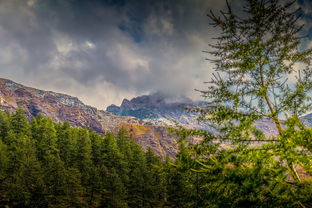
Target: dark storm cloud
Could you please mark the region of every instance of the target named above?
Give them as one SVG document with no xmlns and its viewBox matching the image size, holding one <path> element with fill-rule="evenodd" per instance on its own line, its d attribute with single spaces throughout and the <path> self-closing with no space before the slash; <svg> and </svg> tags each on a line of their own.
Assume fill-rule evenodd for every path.
<svg viewBox="0 0 312 208">
<path fill-rule="evenodd" d="M 121 102 L 122 98 L 157 91 L 164 91 L 168 93 L 195 96 L 194 88 L 203 88 L 202 82 L 207 81 L 211 72 L 209 63 L 204 60 L 206 55 L 200 51 L 207 49 L 210 40 L 217 32 L 209 26 L 206 14 L 208 10 L 220 10 L 224 5 L 224 1 L 206 0 L 115 0 L 0 0 L 0 76 L 12 79 L 39 88 L 63 92 L 77 96 L 87 103 L 102 108 L 108 104 Z"/>
<path fill-rule="evenodd" d="M 101 107 L 114 102 L 120 102 L 122 98 L 160 90 L 186 94 L 193 90 L 200 81 L 196 81 L 199 75 L 205 76 L 203 67 L 207 66 L 203 62 L 204 56 L 199 52 L 207 47 L 205 40 L 208 35 L 205 13 L 210 6 L 209 1 L 199 0 L 184 0 L 180 1 L 166 0 L 155 1 L 149 0 L 134 1 L 66 0 L 0 0 L 0 56 L 1 76 L 6 77 L 36 87 L 65 92 L 82 98 L 88 103 Z"/>
</svg>

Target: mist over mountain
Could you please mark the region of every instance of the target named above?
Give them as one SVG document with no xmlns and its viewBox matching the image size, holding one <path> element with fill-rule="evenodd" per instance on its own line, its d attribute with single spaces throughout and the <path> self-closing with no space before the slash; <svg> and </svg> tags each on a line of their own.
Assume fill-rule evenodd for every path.
<svg viewBox="0 0 312 208">
<path fill-rule="evenodd" d="M 132 116 L 140 119 L 153 120 L 154 122 L 159 121 L 159 123 L 163 122 L 168 124 L 174 121 L 186 125 L 198 125 L 198 122 L 194 120 L 198 115 L 195 113 L 187 112 L 186 108 L 193 109 L 191 108 L 202 107 L 205 105 L 205 101 L 194 101 L 184 96 L 176 97 L 172 96 L 159 92 L 153 94 L 136 97 L 130 100 L 124 99 L 120 106 L 112 105 L 107 107 L 106 111 L 113 113 L 117 115 L 126 116 Z"/>
</svg>

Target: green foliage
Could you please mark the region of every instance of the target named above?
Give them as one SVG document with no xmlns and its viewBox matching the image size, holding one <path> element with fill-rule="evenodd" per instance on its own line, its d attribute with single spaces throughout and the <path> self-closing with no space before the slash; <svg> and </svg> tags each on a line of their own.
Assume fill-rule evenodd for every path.
<svg viewBox="0 0 312 208">
<path fill-rule="evenodd" d="M 211 53 L 215 58 L 216 72 L 206 91 L 201 91 L 208 102 L 206 108 L 193 110 L 200 113 L 199 121 L 208 123 L 217 133 L 199 130 L 178 129 L 180 151 L 173 162 L 168 158 L 164 161 L 149 150 L 145 151 L 132 139 L 124 128 L 116 134 L 110 133 L 99 135 L 86 129 L 70 127 L 69 123 L 55 123 L 50 119 L 39 115 L 29 123 L 21 107 L 13 114 L 0 112 L 0 207 L 75 207 L 140 208 L 175 207 L 183 208 L 218 207 L 312 207 L 312 130 L 304 126 L 299 116 L 311 109 L 312 70 L 310 65 L 312 50 L 301 47 L 300 25 L 296 22 L 300 16 L 297 11 L 290 11 L 294 3 L 281 4 L 277 1 L 246 0 L 244 9 L 245 15 L 240 17 L 233 12 L 230 6 L 218 17 L 212 12 L 208 14 L 214 26 L 219 28 L 222 33 L 216 40 Z M 265 136 L 255 125 L 255 120 L 265 119 L 275 125 L 277 133 L 271 136 Z M 195 144 L 188 142 L 189 137 L 199 137 L 203 140 Z M 297 74 L 295 81 L 286 79 Z M 304 68 L 298 69 L 298 64 Z"/>
<path fill-rule="evenodd" d="M 110 208 L 143 207 L 160 207 L 164 202 L 165 178 L 161 168 L 163 164 L 160 158 L 150 151 L 145 154 L 142 150 L 127 134 L 126 130 L 122 130 L 116 135 L 109 133 L 103 136 L 81 128 L 71 128 L 68 123 L 53 123 L 51 119 L 39 115 L 30 122 L 26 118 L 24 112 L 20 109 L 12 115 L 8 113 L 0 113 L 0 207 L 106 207 Z"/>
<path fill-rule="evenodd" d="M 216 58 L 210 60 L 217 66 L 207 90 L 200 91 L 207 100 L 207 107 L 193 110 L 200 113 L 199 121 L 208 123 L 217 133 L 213 134 L 206 131 L 181 129 L 177 131 L 181 138 L 181 151 L 171 177 L 172 187 L 176 189 L 171 192 L 172 201 L 177 204 L 184 200 L 179 207 L 312 207 L 312 193 L 311 188 L 312 172 L 311 129 L 304 126 L 299 117 L 311 109 L 312 74 L 311 61 L 312 50 L 301 45 L 302 36 L 298 10 L 291 11 L 295 2 L 283 3 L 276 1 L 245 0 L 244 14 L 240 16 L 234 13 L 229 3 L 226 11 L 221 11 L 221 17 L 216 16 L 212 11 L 208 14 L 213 26 L 217 27 L 222 33 L 211 46 L 214 50 L 209 53 Z M 276 127 L 276 135 L 266 136 L 255 126 L 255 121 L 264 119 Z M 186 141 L 187 137 L 200 137 L 204 140 L 197 144 L 191 144 Z M 296 78 L 289 81 L 289 76 Z"/>
</svg>

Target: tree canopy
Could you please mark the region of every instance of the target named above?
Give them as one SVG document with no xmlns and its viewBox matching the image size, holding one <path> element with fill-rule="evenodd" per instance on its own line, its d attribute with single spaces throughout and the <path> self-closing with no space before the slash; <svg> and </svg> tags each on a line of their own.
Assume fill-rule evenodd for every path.
<svg viewBox="0 0 312 208">
<path fill-rule="evenodd" d="M 166 164 L 150 150 L 146 152 L 128 136 L 126 131 L 122 130 L 116 135 L 109 133 L 105 135 L 100 135 L 86 129 L 70 127 L 69 123 L 55 123 L 49 118 L 39 115 L 30 122 L 26 118 L 23 110 L 19 108 L 14 114 L 0 112 L 0 207 L 106 207 L 110 208 L 127 207 L 159 207 L 166 203 L 165 195 L 166 189 L 166 176 L 160 168 Z"/>
</svg>

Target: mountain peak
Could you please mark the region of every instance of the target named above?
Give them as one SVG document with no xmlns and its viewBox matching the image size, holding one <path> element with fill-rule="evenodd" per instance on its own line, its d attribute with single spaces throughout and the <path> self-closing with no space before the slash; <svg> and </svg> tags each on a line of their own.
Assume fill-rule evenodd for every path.
<svg viewBox="0 0 312 208">
<path fill-rule="evenodd" d="M 198 127 L 198 122 L 194 119 L 198 116 L 193 113 L 189 113 L 184 110 L 183 107 L 199 107 L 203 105 L 203 102 L 193 102 L 192 100 L 182 96 L 178 97 L 172 97 L 168 94 L 160 92 L 155 93 L 136 97 L 130 100 L 125 99 L 120 106 L 112 105 L 107 107 L 107 111 L 117 115 L 126 116 L 131 116 L 135 117 L 139 119 L 146 119 L 150 120 L 154 123 L 159 124 L 169 124 L 173 125 L 173 120 L 174 120 L 182 124 L 194 126 Z"/>
</svg>

